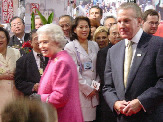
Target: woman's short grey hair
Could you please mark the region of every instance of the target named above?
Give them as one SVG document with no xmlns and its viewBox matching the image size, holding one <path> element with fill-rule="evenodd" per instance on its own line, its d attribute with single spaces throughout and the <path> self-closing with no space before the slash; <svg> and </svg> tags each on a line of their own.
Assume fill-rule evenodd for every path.
<svg viewBox="0 0 163 122">
<path fill-rule="evenodd" d="M 66 38 L 65 37 L 61 27 L 59 25 L 53 24 L 48 24 L 44 25 L 37 30 L 38 38 L 43 34 L 47 34 L 51 40 L 55 41 L 55 42 L 59 44 L 57 45 L 61 48 L 65 48 L 64 47 L 67 42 Z"/>
</svg>

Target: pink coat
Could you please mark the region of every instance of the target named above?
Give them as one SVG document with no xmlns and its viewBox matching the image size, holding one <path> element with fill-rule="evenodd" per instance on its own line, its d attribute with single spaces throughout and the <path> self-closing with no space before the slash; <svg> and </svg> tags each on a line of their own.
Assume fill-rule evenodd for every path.
<svg viewBox="0 0 163 122">
<path fill-rule="evenodd" d="M 48 64 L 41 79 L 40 84 L 38 91 L 38 95 L 39 93 L 41 96 L 41 100 L 45 102 L 49 95 L 49 103 L 50 103 L 57 109 L 58 117 L 58 122 L 83 122 L 83 121 L 80 104 L 79 95 L 79 87 L 78 80 L 77 69 L 75 64 L 73 60 L 66 51 L 62 51 L 58 53 L 55 56 L 50 59 Z"/>
</svg>

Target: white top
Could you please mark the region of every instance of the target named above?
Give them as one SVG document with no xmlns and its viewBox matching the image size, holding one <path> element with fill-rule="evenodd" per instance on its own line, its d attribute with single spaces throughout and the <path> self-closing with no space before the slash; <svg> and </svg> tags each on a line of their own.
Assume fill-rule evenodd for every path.
<svg viewBox="0 0 163 122">
<path fill-rule="evenodd" d="M 40 69 L 40 57 L 36 55 L 39 54 L 33 50 L 34 58 L 35 58 L 38 69 Z"/>
<path fill-rule="evenodd" d="M 22 38 L 18 38 L 17 36 L 18 40 L 20 40 L 20 43 L 24 43 L 25 32 Z"/>
</svg>

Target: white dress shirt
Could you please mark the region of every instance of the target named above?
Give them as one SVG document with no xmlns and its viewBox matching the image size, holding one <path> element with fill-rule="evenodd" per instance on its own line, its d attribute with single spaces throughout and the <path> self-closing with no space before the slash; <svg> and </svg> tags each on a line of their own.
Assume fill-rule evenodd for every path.
<svg viewBox="0 0 163 122">
<path fill-rule="evenodd" d="M 36 55 L 39 54 L 33 50 L 34 58 L 35 58 L 38 69 L 40 69 L 40 57 Z"/>
<path fill-rule="evenodd" d="M 132 49 L 133 52 L 132 59 L 130 67 L 132 66 L 133 61 L 135 54 L 138 43 L 141 37 L 143 32 L 142 28 L 140 28 L 136 35 L 130 40 L 126 39 L 125 40 L 125 44 L 127 47 L 128 41 L 132 41 L 133 42 Z"/>
<path fill-rule="evenodd" d="M 19 38 L 17 37 L 21 44 L 22 43 L 23 45 L 24 42 L 25 32 L 22 38 Z"/>
<path fill-rule="evenodd" d="M 133 54 L 131 63 L 130 68 L 132 66 L 134 57 L 135 55 L 137 46 L 140 39 L 143 33 L 143 29 L 141 28 L 140 28 L 136 35 L 130 40 L 126 39 L 125 40 L 125 44 L 127 47 L 128 41 L 132 41 L 133 43 L 132 48 Z M 139 102 L 141 105 L 144 111 L 145 112 L 146 112 L 145 108 L 143 106 L 140 101 Z"/>
</svg>

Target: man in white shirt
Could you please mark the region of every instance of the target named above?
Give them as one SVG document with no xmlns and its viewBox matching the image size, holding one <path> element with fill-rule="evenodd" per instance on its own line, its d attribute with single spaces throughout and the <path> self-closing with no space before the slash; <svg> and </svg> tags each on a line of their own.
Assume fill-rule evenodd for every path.
<svg viewBox="0 0 163 122">
<path fill-rule="evenodd" d="M 17 46 L 17 45 L 21 47 L 23 43 L 29 40 L 29 35 L 30 37 L 29 33 L 25 33 L 25 24 L 23 19 L 17 16 L 13 17 L 10 21 L 11 30 L 14 35 L 12 36 L 8 45 L 11 46 Z"/>
</svg>

